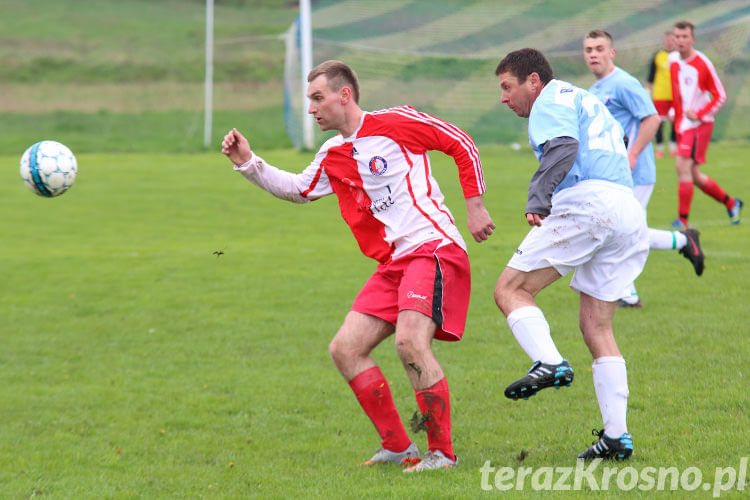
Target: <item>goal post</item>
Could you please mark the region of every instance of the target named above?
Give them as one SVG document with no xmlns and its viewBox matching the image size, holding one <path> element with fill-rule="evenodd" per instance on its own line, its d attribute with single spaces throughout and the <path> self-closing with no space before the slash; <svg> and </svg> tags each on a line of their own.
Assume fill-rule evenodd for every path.
<svg viewBox="0 0 750 500">
<path fill-rule="evenodd" d="M 204 93 L 204 146 L 208 147 L 211 141 L 213 114 L 213 54 L 214 50 L 213 46 L 214 42 L 214 0 L 206 0 L 206 25 L 205 48 L 205 70 Z"/>
<path fill-rule="evenodd" d="M 307 113 L 308 101 L 306 94 L 307 80 L 307 76 L 312 69 L 312 29 L 310 0 L 300 0 L 300 51 L 302 71 L 301 70 L 302 86 L 302 101 L 304 105 L 302 110 L 303 136 L 303 146 L 307 149 L 314 149 L 314 124 L 312 115 Z"/>
<path fill-rule="evenodd" d="M 304 149 L 313 150 L 316 141 L 313 117 L 307 113 L 308 105 L 308 100 L 306 96 L 307 84 L 307 76 L 312 68 L 312 30 L 310 5 L 309 0 L 300 0 L 300 13 L 284 35 L 285 47 L 284 75 L 283 79 L 284 101 L 284 117 L 287 134 L 295 149 L 300 150 Z"/>
</svg>

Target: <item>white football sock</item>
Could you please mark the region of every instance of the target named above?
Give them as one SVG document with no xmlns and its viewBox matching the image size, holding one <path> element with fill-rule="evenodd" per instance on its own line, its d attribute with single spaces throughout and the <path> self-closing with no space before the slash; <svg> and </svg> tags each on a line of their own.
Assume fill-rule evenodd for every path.
<svg viewBox="0 0 750 500">
<path fill-rule="evenodd" d="M 679 231 L 674 231 L 673 234 L 675 240 L 673 248 L 678 250 L 683 248 L 687 245 L 688 239 L 687 241 L 687 236 L 683 233 Z"/>
<path fill-rule="evenodd" d="M 516 339 L 528 356 L 534 361 L 540 361 L 547 364 L 560 364 L 563 360 L 550 335 L 550 328 L 541 309 L 535 306 L 525 306 L 514 310 L 508 315 L 507 320 L 509 326 Z"/>
<path fill-rule="evenodd" d="M 626 421 L 628 390 L 626 367 L 624 358 L 615 356 L 608 356 L 595 359 L 592 366 L 594 386 L 602 417 L 606 435 L 612 438 L 617 438 L 627 431 Z"/>
<path fill-rule="evenodd" d="M 650 249 L 657 250 L 663 250 L 682 249 L 687 243 L 687 237 L 681 231 L 674 231 L 660 230 L 648 228 Z"/>
<path fill-rule="evenodd" d="M 638 293 L 633 282 L 630 285 L 623 290 L 621 297 L 622 300 L 630 304 L 636 304 L 639 302 L 639 298 Z"/>
</svg>

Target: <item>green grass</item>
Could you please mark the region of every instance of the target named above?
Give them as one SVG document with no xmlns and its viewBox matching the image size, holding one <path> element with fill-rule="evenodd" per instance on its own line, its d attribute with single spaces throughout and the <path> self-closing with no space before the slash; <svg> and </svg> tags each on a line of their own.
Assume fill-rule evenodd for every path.
<svg viewBox="0 0 750 500">
<path fill-rule="evenodd" d="M 0 156 L 0 276 L 0 408 L 0 497 L 5 498 L 293 498 L 374 498 L 493 497 L 499 493 L 482 491 L 480 467 L 487 461 L 499 468 L 572 466 L 574 456 L 591 442 L 590 429 L 601 425 L 591 380 L 590 358 L 577 329 L 577 299 L 564 278 L 538 296 L 559 347 L 576 369 L 576 382 L 566 390 L 544 392 L 528 401 L 511 402 L 501 392 L 530 365 L 491 298 L 495 280 L 527 229 L 522 213 L 527 183 L 536 165 L 530 151 L 482 147 L 488 191 L 485 201 L 499 229 L 484 244 L 469 243 L 473 274 L 473 292 L 464 341 L 434 345 L 451 385 L 454 443 L 461 462 L 456 470 L 410 477 L 391 467 L 357 468 L 378 446 L 377 435 L 328 357 L 327 347 L 357 292 L 376 265 L 360 254 L 331 197 L 303 207 L 276 200 L 243 180 L 220 154 L 78 154 L 80 174 L 72 190 L 53 200 L 36 197 L 24 187 L 17 173 L 18 155 Z M 740 457 L 748 456 L 748 310 L 748 223 L 730 227 L 723 208 L 697 191 L 691 221 L 700 228 L 707 257 L 705 275 L 697 279 L 689 263 L 675 252 L 653 252 L 637 284 L 645 307 L 637 311 L 619 311 L 615 318 L 616 338 L 629 364 L 629 425 L 637 451 L 630 464 L 639 470 L 649 466 L 697 467 L 710 479 L 716 467 L 738 466 Z M 719 144 L 712 144 L 706 172 L 741 197 L 750 191 L 750 182 L 744 173 L 747 145 Z M 375 351 L 405 421 L 416 411 L 415 398 L 389 340 Z M 676 212 L 676 182 L 671 159 L 659 160 L 659 179 L 648 213 L 652 225 L 666 227 Z M 465 215 L 454 166 L 440 154 L 433 156 L 436 175 L 466 238 Z M 268 149 L 253 141 L 268 161 L 298 172 L 312 156 Z M 610 497 L 658 497 L 656 492 L 621 491 L 611 485 Z M 554 492 L 553 497 L 584 497 L 584 492 Z M 537 497 L 529 485 L 512 497 Z M 422 432 L 413 436 L 423 450 L 427 442 Z"/>
<path fill-rule="evenodd" d="M 147 0 L 81 2 L 74 0 L 4 0 L 0 23 L 0 154 L 18 154 L 41 138 L 52 138 L 70 145 L 77 152 L 203 152 L 204 108 L 205 46 L 205 1 Z M 255 134 L 273 148 L 291 147 L 284 128 L 282 81 L 285 43 L 276 36 L 286 31 L 297 15 L 296 3 L 279 0 L 250 1 L 236 0 L 216 3 L 214 26 L 214 79 L 212 144 L 218 144 L 226 129 L 236 125 L 254 129 Z"/>
<path fill-rule="evenodd" d="M 249 111 L 218 111 L 213 114 L 212 144 L 209 148 L 203 147 L 204 113 L 197 111 L 172 111 L 129 113 L 116 113 L 105 111 L 90 113 L 59 111 L 49 114 L 31 114 L 19 113 L 0 115 L 0 151 L 23 153 L 30 145 L 40 140 L 52 139 L 66 144 L 75 154 L 106 151 L 115 153 L 126 152 L 160 151 L 164 153 L 181 153 L 200 152 L 218 147 L 224 134 L 233 127 L 249 131 L 258 143 L 275 148 L 292 147 L 288 137 L 278 132 L 284 130 L 283 113 L 281 105 Z"/>
<path fill-rule="evenodd" d="M 530 365 L 491 299 L 495 280 L 527 229 L 522 214 L 527 183 L 536 165 L 530 152 L 482 146 L 488 189 L 486 200 L 499 231 L 485 244 L 469 243 L 474 286 L 465 339 L 459 343 L 434 345 L 451 385 L 454 443 L 462 465 L 453 471 L 408 478 L 392 467 L 356 468 L 379 446 L 375 432 L 327 355 L 327 346 L 375 263 L 361 256 L 332 198 L 301 207 L 276 200 L 245 182 L 219 154 L 202 146 L 204 1 L 146 1 L 4 0 L 0 22 L 0 214 L 0 498 L 93 498 L 490 497 L 499 493 L 482 491 L 480 467 L 488 460 L 495 467 L 565 467 L 592 439 L 587 433 L 601 424 L 591 382 L 590 358 L 577 330 L 577 298 L 562 279 L 539 296 L 559 347 L 576 369 L 576 384 L 560 392 L 543 393 L 527 402 L 510 402 L 501 390 Z M 748 223 L 730 228 L 723 208 L 697 191 L 692 218 L 708 255 L 705 276 L 696 279 L 687 261 L 675 252 L 653 252 L 637 284 L 646 308 L 616 314 L 616 336 L 630 368 L 629 425 L 637 444 L 632 466 L 699 467 L 708 481 L 717 467 L 735 466 L 748 454 L 747 333 Z M 230 126 L 242 129 L 270 162 L 299 171 L 313 155 L 291 153 L 283 127 L 280 87 L 284 46 L 272 36 L 285 31 L 296 15 L 296 3 L 283 0 L 217 1 L 213 145 Z M 21 152 L 40 139 L 56 139 L 70 146 L 79 159 L 80 175 L 70 192 L 51 200 L 33 196 L 17 176 Z M 706 171 L 733 194 L 750 198 L 745 166 L 747 144 L 712 144 Z M 405 422 L 417 408 L 414 396 L 390 341 L 375 350 Z M 649 208 L 651 225 L 665 227 L 675 216 L 676 184 L 672 160 L 659 160 L 659 180 Z M 518 140 L 523 128 L 508 111 L 490 108 L 469 131 L 481 143 Z M 465 215 L 453 165 L 435 154 L 435 172 L 466 238 Z M 474 70 L 476 62 L 432 59 L 409 66 L 433 79 L 428 86 L 440 92 L 440 77 Z M 608 496 L 655 496 L 654 491 L 627 492 L 611 487 Z M 741 65 L 732 65 L 726 75 L 741 84 Z M 572 71 L 581 61 L 570 59 L 555 70 Z M 528 485 L 512 497 L 537 497 Z M 424 451 L 424 433 L 413 436 Z"/>
<path fill-rule="evenodd" d="M 165 80 L 204 81 L 205 2 L 172 0 L 119 2 L 115 0 L 100 0 L 94 4 L 72 0 L 4 0 L 0 29 L 3 38 L 9 42 L 0 49 L 0 81 L 35 83 L 42 81 L 62 83 L 121 82 Z M 276 35 L 285 31 L 296 16 L 295 4 L 278 0 L 270 0 L 260 5 L 256 2 L 216 2 L 214 16 L 216 49 L 214 75 L 217 82 L 229 79 L 235 81 L 262 80 L 281 75 L 284 59 L 258 48 L 248 36 Z M 231 43 L 239 38 L 244 38 L 244 44 Z M 279 53 L 283 55 L 283 44 Z"/>
</svg>

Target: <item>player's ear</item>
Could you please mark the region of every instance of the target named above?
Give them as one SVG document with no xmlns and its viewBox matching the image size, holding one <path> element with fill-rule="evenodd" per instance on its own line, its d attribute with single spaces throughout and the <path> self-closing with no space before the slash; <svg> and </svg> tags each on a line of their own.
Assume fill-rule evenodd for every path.
<svg viewBox="0 0 750 500">
<path fill-rule="evenodd" d="M 352 92 L 350 88 L 346 86 L 343 86 L 340 91 L 340 96 L 342 105 L 343 104 L 347 104 L 352 98 Z"/>
<path fill-rule="evenodd" d="M 535 92 L 540 87 L 541 81 L 540 77 L 539 77 L 538 73 L 534 72 L 532 72 L 529 76 L 528 78 L 530 82 L 532 88 Z"/>
</svg>

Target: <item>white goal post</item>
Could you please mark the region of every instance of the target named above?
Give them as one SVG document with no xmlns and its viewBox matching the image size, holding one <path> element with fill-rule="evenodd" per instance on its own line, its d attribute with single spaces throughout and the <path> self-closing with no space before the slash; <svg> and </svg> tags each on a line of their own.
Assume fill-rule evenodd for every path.
<svg viewBox="0 0 750 500">
<path fill-rule="evenodd" d="M 315 146 L 315 134 L 313 117 L 307 113 L 308 101 L 306 96 L 307 84 L 307 76 L 312 68 L 312 28 L 310 4 L 310 0 L 300 0 L 300 13 L 285 35 L 284 92 L 284 110 L 287 133 L 295 149 L 299 150 L 304 149 L 312 150 Z"/>
</svg>

